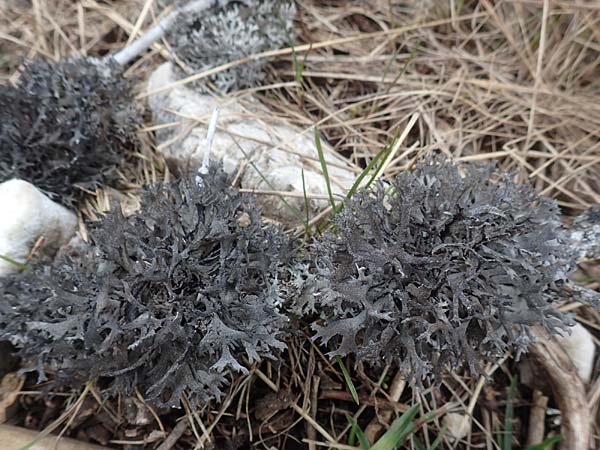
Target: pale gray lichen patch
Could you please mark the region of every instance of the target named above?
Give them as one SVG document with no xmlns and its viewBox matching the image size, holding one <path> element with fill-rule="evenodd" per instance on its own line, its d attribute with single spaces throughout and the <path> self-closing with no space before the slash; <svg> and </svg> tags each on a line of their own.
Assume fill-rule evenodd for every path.
<svg viewBox="0 0 600 450">
<path fill-rule="evenodd" d="M 196 15 L 185 15 L 168 35 L 168 40 L 176 55 L 193 72 L 201 72 L 263 52 L 277 49 L 289 43 L 292 33 L 292 24 L 296 9 L 293 1 L 285 0 L 219 0 L 214 8 Z M 263 58 L 249 61 L 241 65 L 210 75 L 207 79 L 223 92 L 255 86 L 262 82 L 264 75 L 263 66 L 269 59 Z M 205 79 L 194 86 L 200 90 L 205 90 Z"/>
</svg>

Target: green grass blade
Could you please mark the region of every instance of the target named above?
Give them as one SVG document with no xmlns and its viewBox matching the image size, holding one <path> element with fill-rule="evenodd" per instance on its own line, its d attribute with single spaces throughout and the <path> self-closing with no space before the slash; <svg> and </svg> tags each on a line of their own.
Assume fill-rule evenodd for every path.
<svg viewBox="0 0 600 450">
<path fill-rule="evenodd" d="M 248 155 L 243 148 L 235 138 L 232 139 L 238 148 L 242 153 L 249 163 L 271 190 L 277 190 L 273 185 L 264 175 L 255 163 L 250 159 Z M 278 195 L 279 198 L 285 206 L 294 216 L 300 223 L 304 222 L 301 212 L 287 201 L 282 195 Z"/>
<path fill-rule="evenodd" d="M 310 216 L 309 201 L 307 196 L 305 178 L 304 170 L 302 167 L 301 171 L 302 179 L 303 194 L 304 198 L 305 214 L 305 225 L 306 233 L 310 235 Z"/>
<path fill-rule="evenodd" d="M 413 420 L 416 416 L 419 410 L 419 405 L 415 404 L 392 423 L 390 427 L 386 432 L 369 450 L 391 450 L 399 447 L 403 445 L 409 435 L 415 430 L 416 426 Z"/>
<path fill-rule="evenodd" d="M 314 129 L 315 141 L 321 166 L 325 180 L 328 194 L 331 205 L 335 209 L 336 207 L 332 192 L 327 166 L 324 155 L 319 133 L 316 127 Z"/>
<path fill-rule="evenodd" d="M 380 167 L 384 164 L 388 157 L 398 136 L 398 132 L 390 144 L 381 149 L 359 175 L 346 195 L 346 199 L 350 199 L 361 186 L 360 185 L 367 175 L 372 171 L 376 164 Z M 364 188 L 368 188 L 373 182 L 379 170 L 376 170 L 367 184 L 365 184 Z M 344 204 L 342 202 L 334 211 L 333 215 L 338 214 L 344 208 Z"/>
<path fill-rule="evenodd" d="M 298 88 L 301 89 L 302 77 L 303 68 L 302 66 L 298 61 L 297 54 L 295 50 L 295 46 L 293 41 L 290 36 L 290 45 L 292 53 L 292 57 L 295 75 L 295 79 L 298 84 Z"/>
<path fill-rule="evenodd" d="M 381 161 L 378 165 L 378 169 L 372 175 L 365 187 L 366 188 L 370 187 L 375 180 L 378 176 L 381 170 L 385 164 L 390 155 L 395 144 L 399 138 L 400 131 L 397 131 L 394 137 L 389 145 L 386 149 L 386 151 Z"/>
<path fill-rule="evenodd" d="M 347 386 L 350 391 L 353 398 L 357 405 L 360 404 L 358 395 L 349 373 L 340 356 L 337 356 L 336 358 L 344 377 Z"/>
<path fill-rule="evenodd" d="M 443 439 L 446 432 L 446 426 L 444 425 L 435 439 L 431 444 L 428 450 L 436 450 L 437 448 L 441 443 Z"/>
<path fill-rule="evenodd" d="M 363 431 L 358 424 L 354 418 L 349 415 L 346 415 L 347 419 L 350 424 L 352 428 L 352 433 L 358 438 L 359 444 L 362 450 L 369 450 L 370 446 L 368 441 Z M 355 445 L 353 443 L 349 445 Z"/>
<path fill-rule="evenodd" d="M 406 72 L 410 64 L 416 56 L 417 53 L 421 45 L 421 41 L 418 41 L 415 46 L 412 50 L 399 75 L 400 76 L 397 76 L 396 80 L 402 77 Z"/>
<path fill-rule="evenodd" d="M 554 436 L 546 439 L 542 442 L 538 444 L 532 445 L 525 448 L 525 450 L 545 450 L 561 441 L 564 437 L 562 434 L 560 435 Z"/>
<path fill-rule="evenodd" d="M 421 41 L 418 41 L 415 46 L 412 50 L 403 67 L 393 81 L 389 86 L 384 93 L 384 95 L 388 95 L 401 77 L 405 74 L 410 64 L 415 57 L 421 45 Z"/>
<path fill-rule="evenodd" d="M 5 261 L 8 263 L 13 265 L 17 267 L 21 270 L 25 270 L 29 267 L 27 265 L 16 261 L 4 255 L 0 254 L 0 259 Z"/>
<path fill-rule="evenodd" d="M 303 218 L 301 212 L 287 201 L 282 195 L 278 195 L 279 198 L 289 211 L 293 214 L 295 218 L 301 222 L 303 222 Z M 277 191 L 276 187 L 265 177 L 253 161 L 249 161 L 250 165 L 254 168 L 261 178 L 268 186 L 272 190 Z"/>
<path fill-rule="evenodd" d="M 350 429 L 350 433 L 347 442 L 349 446 L 355 446 L 357 437 L 356 436 L 356 431 L 354 427 L 351 427 Z"/>
<path fill-rule="evenodd" d="M 501 446 L 500 446 L 502 450 L 512 450 L 513 434 L 514 405 L 513 401 L 515 397 L 517 384 L 517 378 L 516 376 L 512 378 L 508 391 L 506 408 L 505 409 L 504 428 L 504 432 L 502 436 L 501 442 Z"/>
<path fill-rule="evenodd" d="M 295 79 L 298 85 L 298 88 L 302 91 L 303 72 L 305 68 L 305 66 L 309 52 L 310 52 L 312 47 L 312 42 L 309 46 L 309 48 L 305 54 L 301 62 L 298 61 L 298 60 L 293 41 L 292 40 L 290 46 L 292 50 L 292 55 L 295 75 Z"/>
<path fill-rule="evenodd" d="M 353 196 L 360 186 L 363 180 L 373 168 L 382 157 L 387 153 L 388 153 L 391 147 L 386 146 L 380 150 L 359 175 L 350 189 L 347 194 L 345 198 L 349 199 Z"/>
<path fill-rule="evenodd" d="M 304 70 L 306 66 L 306 62 L 309 54 L 311 52 L 313 43 L 309 43 L 309 47 L 305 54 L 301 63 L 300 79 L 302 79 L 302 73 Z"/>
<path fill-rule="evenodd" d="M 413 441 L 415 450 L 426 450 L 425 446 L 424 445 L 418 438 L 414 438 Z"/>
<path fill-rule="evenodd" d="M 302 102 L 304 92 L 302 83 L 303 79 L 303 73 L 306 63 L 308 55 L 313 47 L 311 42 L 308 49 L 305 53 L 303 58 L 301 62 L 298 61 L 298 55 L 296 51 L 293 36 L 288 32 L 287 27 L 284 21 L 280 17 L 279 20 L 283 30 L 285 31 L 291 49 L 292 59 L 294 70 L 295 76 L 295 80 L 297 84 L 297 91 L 298 99 Z"/>
</svg>

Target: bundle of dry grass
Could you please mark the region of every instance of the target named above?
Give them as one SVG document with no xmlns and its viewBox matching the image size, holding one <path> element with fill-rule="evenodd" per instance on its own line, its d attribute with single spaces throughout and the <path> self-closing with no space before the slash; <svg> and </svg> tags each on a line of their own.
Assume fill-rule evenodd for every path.
<svg viewBox="0 0 600 450">
<path fill-rule="evenodd" d="M 338 150 L 357 162 L 367 161 L 403 129 L 413 113 L 419 111 L 419 119 L 405 143 L 394 156 L 385 174 L 391 175 L 408 167 L 423 152 L 438 151 L 464 160 L 499 159 L 505 169 L 518 171 L 520 180 L 532 182 L 543 194 L 557 197 L 565 207 L 580 209 L 599 201 L 600 108 L 597 98 L 600 88 L 600 36 L 598 25 L 600 10 L 595 2 L 511 1 L 415 2 L 359 1 L 303 2 L 300 38 L 306 42 L 318 42 L 308 51 L 300 85 L 289 86 L 270 106 L 283 112 L 295 105 L 296 120 L 316 120 Z M 275 73 L 290 80 L 294 73 L 288 66 Z"/>
<path fill-rule="evenodd" d="M 569 215 L 600 201 L 600 76 L 600 9 L 596 1 L 530 0 L 454 0 L 436 1 L 404 0 L 299 0 L 293 47 L 249 58 L 276 57 L 265 86 L 253 90 L 272 111 L 271 120 L 287 120 L 304 127 L 309 134 L 314 124 L 335 148 L 355 165 L 365 167 L 386 145 L 394 144 L 379 176 L 385 178 L 413 167 L 417 159 L 435 151 L 462 160 L 498 160 L 501 168 L 514 171 L 518 180 L 531 182 L 539 192 L 554 197 Z M 332 364 L 312 341 L 299 337 L 289 341 L 285 359 L 278 365 L 266 363 L 235 379 L 223 403 L 193 411 L 184 399 L 184 412 L 151 410 L 140 396 L 108 402 L 102 400 L 104 384 L 89 385 L 81 392 L 47 392 L 27 379 L 20 402 L 10 421 L 33 429 L 62 430 L 64 434 L 118 448 L 205 448 L 353 449 L 357 445 L 355 421 L 370 439 L 376 439 L 394 419 L 415 403 L 432 421 L 417 420 L 406 446 L 415 449 L 419 440 L 426 449 L 440 436 L 443 448 L 496 448 L 513 440 L 515 446 L 560 432 L 557 418 L 551 410 L 558 405 L 550 390 L 533 392 L 523 383 L 507 389 L 518 368 L 511 360 L 484 369 L 489 378 L 474 379 L 463 373 L 448 374 L 439 390 L 416 391 L 388 366 L 381 370 Z M 101 56 L 136 38 L 163 13 L 152 0 L 30 0 L 0 0 L 0 82 L 15 82 L 22 58 L 44 56 L 53 60 L 77 53 Z M 164 162 L 147 146 L 123 172 L 131 189 L 170 177 Z M 171 55 L 163 41 L 128 68 L 126 75 L 142 82 L 151 70 Z M 97 189 L 82 207 L 83 215 L 97 220 L 114 197 L 135 199 L 131 192 Z M 578 320 L 591 330 L 600 331 L 600 314 L 578 304 L 565 302 L 561 309 L 576 313 Z M 600 401 L 600 380 L 596 373 L 583 396 L 597 418 Z M 598 264 L 580 265 L 579 281 L 592 289 L 600 286 Z M 460 437 L 441 433 L 448 412 L 460 415 Z M 244 60 L 192 75 L 181 82 L 190 84 Z M 155 127 L 150 123 L 141 131 L 150 144 Z M 591 447 L 599 444 L 600 427 L 594 426 Z M 311 227 L 327 215 L 309 218 Z M 183 117 L 181 121 L 209 120 Z"/>
</svg>

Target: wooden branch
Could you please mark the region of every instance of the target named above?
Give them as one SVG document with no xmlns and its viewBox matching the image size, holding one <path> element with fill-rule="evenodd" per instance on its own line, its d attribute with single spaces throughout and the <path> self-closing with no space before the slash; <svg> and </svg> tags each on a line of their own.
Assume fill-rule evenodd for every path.
<svg viewBox="0 0 600 450">
<path fill-rule="evenodd" d="M 177 423 L 177 424 L 173 429 L 169 435 L 165 440 L 158 448 L 157 450 L 169 450 L 173 448 L 177 442 L 183 435 L 187 429 L 189 425 L 188 419 L 186 418 Z"/>
<path fill-rule="evenodd" d="M 151 28 L 140 37 L 111 57 L 121 66 L 126 65 L 156 42 L 162 38 L 170 28 L 172 28 L 180 14 L 190 14 L 199 12 L 208 9 L 214 4 L 214 0 L 193 0 L 185 6 L 173 10 L 162 19 L 155 26 Z"/>
<path fill-rule="evenodd" d="M 530 412 L 528 437 L 527 440 L 527 447 L 541 443 L 545 437 L 545 419 L 548 401 L 548 397 L 544 396 L 541 391 L 536 389 L 533 393 L 533 397 L 532 406 Z"/>
<path fill-rule="evenodd" d="M 0 424 L 0 436 L 1 448 L 4 450 L 18 450 L 27 446 L 38 437 L 39 432 L 9 425 Z M 67 438 L 61 438 L 56 448 L 60 450 L 109 450 L 108 448 L 88 443 Z M 52 449 L 55 445 L 57 436 L 53 435 L 48 435 L 36 443 L 31 449 Z"/>
<path fill-rule="evenodd" d="M 588 450 L 591 432 L 591 413 L 586 398 L 585 386 L 579 377 L 577 371 L 569 357 L 545 329 L 536 327 L 535 331 L 538 341 L 530 347 L 529 352 L 533 360 L 546 374 L 553 391 L 555 399 L 561 412 L 562 421 L 561 426 L 564 438 L 560 446 L 560 450 Z"/>
</svg>

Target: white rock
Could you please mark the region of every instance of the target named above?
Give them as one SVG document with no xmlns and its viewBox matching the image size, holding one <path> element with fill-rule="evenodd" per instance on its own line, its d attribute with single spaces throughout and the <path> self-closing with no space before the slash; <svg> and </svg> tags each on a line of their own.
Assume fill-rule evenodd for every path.
<svg viewBox="0 0 600 450">
<path fill-rule="evenodd" d="M 241 100 L 235 97 L 221 98 L 197 92 L 185 86 L 179 86 L 149 96 L 149 104 L 153 114 L 155 125 L 166 125 L 156 132 L 159 148 L 168 160 L 179 167 L 194 169 L 200 167 L 206 146 L 207 125 L 215 107 L 220 107 L 218 130 L 214 138 L 211 157 L 215 160 L 223 160 L 224 169 L 229 173 L 236 173 L 241 169 L 240 183 L 242 188 L 264 190 L 303 192 L 302 173 L 304 168 L 306 192 L 326 197 L 327 191 L 312 132 L 304 132 L 299 128 L 270 117 L 271 112 L 250 95 L 246 96 Z M 333 193 L 343 196 L 352 185 L 358 173 L 347 160 L 334 152 L 326 143 L 322 142 Z M 266 216 L 290 223 L 298 224 L 298 220 L 276 195 L 259 195 L 258 200 Z M 171 63 L 165 63 L 157 68 L 149 78 L 147 89 L 148 94 L 178 80 Z M 298 198 L 287 197 L 286 201 L 300 211 L 304 210 L 304 198 L 302 194 Z M 329 203 L 323 199 L 312 199 L 309 204 L 313 213 Z M 246 153 L 260 173 L 249 163 Z M 190 119 L 202 120 L 201 124 Z M 261 174 L 269 181 L 264 180 Z"/>
<path fill-rule="evenodd" d="M 584 327 L 578 323 L 570 329 L 570 334 L 566 333 L 562 336 L 557 335 L 556 338 L 559 344 L 565 351 L 572 361 L 580 377 L 585 384 L 590 381 L 594 366 L 595 350 L 595 344 L 591 333 Z"/>
<path fill-rule="evenodd" d="M 443 423 L 446 428 L 448 436 L 456 440 L 460 440 L 465 438 L 468 434 L 471 428 L 471 421 L 468 415 L 458 413 L 447 413 L 443 418 Z"/>
<path fill-rule="evenodd" d="M 42 235 L 44 239 L 44 243 L 40 250 L 47 254 L 52 254 L 72 237 L 77 228 L 77 219 L 75 214 L 64 207 L 52 201 L 30 183 L 16 179 L 12 179 L 0 184 L 0 207 L 2 211 L 0 218 L 0 254 L 21 263 L 25 263 L 32 247 Z M 15 265 L 0 259 L 0 277 L 19 270 Z"/>
</svg>

